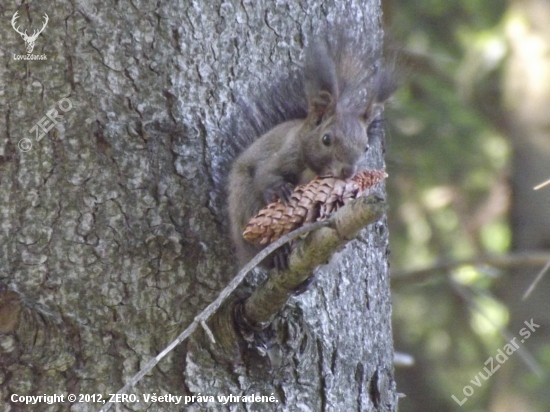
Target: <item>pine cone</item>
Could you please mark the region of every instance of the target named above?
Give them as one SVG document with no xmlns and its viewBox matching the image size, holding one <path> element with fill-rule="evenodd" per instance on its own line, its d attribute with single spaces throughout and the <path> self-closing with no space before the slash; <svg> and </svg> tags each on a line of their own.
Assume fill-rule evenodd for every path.
<svg viewBox="0 0 550 412">
<path fill-rule="evenodd" d="M 265 207 L 249 221 L 243 232 L 243 236 L 248 242 L 264 245 L 275 241 L 282 236 L 303 225 L 317 221 L 326 220 L 331 214 L 350 201 L 365 194 L 369 189 L 382 181 L 387 175 L 384 169 L 360 172 L 350 179 L 342 180 L 332 177 L 317 177 L 309 183 L 297 186 L 291 196 L 289 203 L 285 205 L 281 200 L 271 203 Z"/>
</svg>

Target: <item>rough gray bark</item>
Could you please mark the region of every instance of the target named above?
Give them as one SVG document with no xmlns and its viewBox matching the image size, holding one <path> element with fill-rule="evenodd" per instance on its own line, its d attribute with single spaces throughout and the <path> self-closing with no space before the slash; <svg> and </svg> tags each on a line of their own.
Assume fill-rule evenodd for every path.
<svg viewBox="0 0 550 412">
<path fill-rule="evenodd" d="M 380 33 L 378 1 L 323 2 L 219 1 L 161 3 L 141 1 L 109 3 L 101 1 L 63 1 L 41 9 L 29 8 L 30 19 L 20 21 L 32 30 L 44 12 L 50 16 L 48 26 L 37 40 L 34 53 L 48 55 L 45 61 L 13 60 L 12 54 L 24 54 L 24 43 L 14 30 L 0 31 L 0 46 L 6 62 L 0 73 L 5 89 L 1 95 L 0 190 L 2 197 L 0 239 L 0 328 L 0 409 L 4 411 L 26 410 L 21 404 L 9 401 L 12 394 L 113 394 L 150 359 L 174 339 L 235 275 L 234 262 L 223 224 L 224 212 L 214 201 L 212 171 L 223 155 L 218 129 L 234 99 L 292 61 L 298 62 L 304 33 L 326 18 L 333 19 L 346 8 L 375 33 Z M 315 285 L 286 308 L 274 324 L 274 342 L 279 349 L 263 357 L 254 349 L 244 349 L 241 364 L 226 365 L 215 359 L 201 331 L 171 353 L 132 390 L 132 394 L 225 395 L 275 395 L 277 403 L 222 404 L 195 402 L 184 410 L 347 410 L 368 411 L 397 409 L 393 377 L 386 225 L 384 221 L 368 228 L 317 274 Z M 65 97 L 73 107 L 62 114 L 63 121 L 39 141 L 29 130 Z M 152 404 L 127 402 L 118 409 L 170 411 L 182 407 L 167 403 Z M 100 409 L 97 403 L 39 405 L 43 411 L 71 410 L 88 411 Z M 383 166 L 382 149 L 379 144 L 371 150 L 372 167 Z M 31 140 L 32 148 L 24 153 L 17 145 L 24 138 Z M 3 22 L 11 19 L 17 8 L 2 9 Z M 258 280 L 252 277 L 240 294 L 250 291 Z"/>
</svg>

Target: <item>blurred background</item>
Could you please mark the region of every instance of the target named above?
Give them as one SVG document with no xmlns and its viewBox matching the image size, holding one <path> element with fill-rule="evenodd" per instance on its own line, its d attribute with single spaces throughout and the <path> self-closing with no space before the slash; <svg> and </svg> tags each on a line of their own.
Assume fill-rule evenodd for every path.
<svg viewBox="0 0 550 412">
<path fill-rule="evenodd" d="M 550 0 L 416 0 L 383 1 L 385 21 L 397 43 L 402 45 L 408 73 L 402 88 L 387 110 L 387 181 L 390 203 L 391 259 L 395 350 L 413 356 L 414 365 L 396 367 L 397 390 L 407 395 L 399 403 L 399 411 L 456 411 L 529 412 L 550 411 L 550 206 L 550 185 L 535 188 L 550 179 Z"/>
</svg>

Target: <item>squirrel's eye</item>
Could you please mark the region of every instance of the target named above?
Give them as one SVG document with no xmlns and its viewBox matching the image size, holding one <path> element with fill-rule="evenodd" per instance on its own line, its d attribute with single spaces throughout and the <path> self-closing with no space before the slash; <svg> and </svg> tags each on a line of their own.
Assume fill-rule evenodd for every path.
<svg viewBox="0 0 550 412">
<path fill-rule="evenodd" d="M 368 144 L 365 149 L 365 153 L 368 151 L 370 146 Z"/>
<path fill-rule="evenodd" d="M 331 143 L 331 138 L 330 134 L 324 134 L 322 137 L 322 142 L 325 146 L 329 146 Z"/>
</svg>

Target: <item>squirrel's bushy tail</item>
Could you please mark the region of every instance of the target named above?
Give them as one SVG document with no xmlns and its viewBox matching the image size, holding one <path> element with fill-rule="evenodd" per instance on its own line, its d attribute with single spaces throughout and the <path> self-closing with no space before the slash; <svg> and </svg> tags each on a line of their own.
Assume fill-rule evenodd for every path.
<svg viewBox="0 0 550 412">
<path fill-rule="evenodd" d="M 222 131 L 226 138 L 227 143 L 231 147 L 230 152 L 236 157 L 241 153 L 258 138 L 277 125 L 290 120 L 307 118 L 307 101 L 305 92 L 303 75 L 299 69 L 284 75 L 272 81 L 269 85 L 253 86 L 256 90 L 253 95 L 245 99 L 241 98 L 236 104 L 235 110 Z"/>
<path fill-rule="evenodd" d="M 246 98 L 241 98 L 237 101 L 228 117 L 223 121 L 220 129 L 223 155 L 216 167 L 213 174 L 215 189 L 215 197 L 219 200 L 224 199 L 226 195 L 227 181 L 232 162 L 258 138 L 277 125 L 293 119 L 305 119 L 307 115 L 307 103 L 303 72 L 299 70 L 290 71 L 281 75 L 269 82 L 267 81 L 262 84 L 253 86 L 254 92 L 248 94 Z"/>
</svg>

